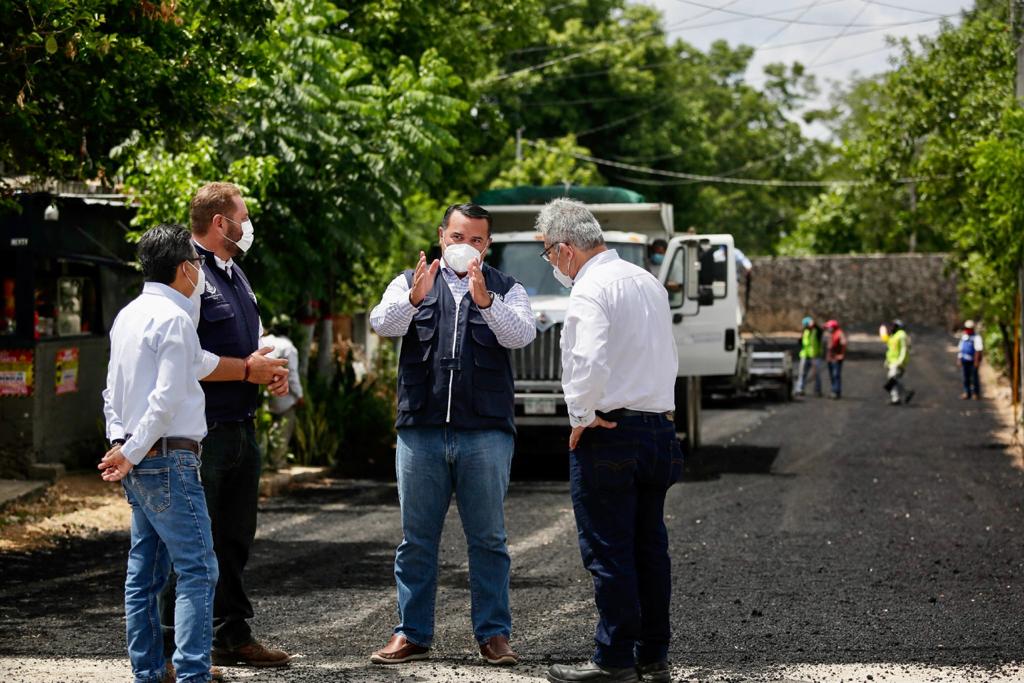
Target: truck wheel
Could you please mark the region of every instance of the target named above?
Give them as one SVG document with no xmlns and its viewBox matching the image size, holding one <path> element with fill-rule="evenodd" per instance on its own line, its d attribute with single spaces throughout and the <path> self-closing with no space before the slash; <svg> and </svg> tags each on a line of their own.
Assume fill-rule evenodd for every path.
<svg viewBox="0 0 1024 683">
<path fill-rule="evenodd" d="M 779 391 L 778 397 L 781 402 L 790 402 L 793 398 L 793 384 L 790 378 Z"/>
<path fill-rule="evenodd" d="M 686 449 L 685 455 L 693 455 L 700 445 L 701 388 L 699 378 L 687 377 L 680 377 L 676 379 L 675 390 L 675 411 L 677 431 L 685 431 L 684 445 Z"/>
<path fill-rule="evenodd" d="M 691 402 L 692 407 L 690 421 L 691 427 L 687 432 L 693 435 L 690 439 L 691 443 L 691 453 L 700 448 L 701 444 L 702 395 L 701 381 L 699 377 L 693 377 L 690 381 L 693 400 Z"/>
</svg>

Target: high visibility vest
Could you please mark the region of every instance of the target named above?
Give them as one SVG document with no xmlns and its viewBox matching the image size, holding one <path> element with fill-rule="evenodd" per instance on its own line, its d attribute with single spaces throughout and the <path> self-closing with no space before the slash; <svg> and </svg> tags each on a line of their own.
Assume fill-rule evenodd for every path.
<svg viewBox="0 0 1024 683">
<path fill-rule="evenodd" d="M 821 338 L 817 327 L 804 329 L 801 342 L 800 358 L 817 358 L 822 355 Z"/>
<path fill-rule="evenodd" d="M 901 329 L 889 336 L 887 343 L 886 364 L 891 365 L 906 366 L 909 358 L 909 344 L 908 337 L 905 331 Z"/>
</svg>

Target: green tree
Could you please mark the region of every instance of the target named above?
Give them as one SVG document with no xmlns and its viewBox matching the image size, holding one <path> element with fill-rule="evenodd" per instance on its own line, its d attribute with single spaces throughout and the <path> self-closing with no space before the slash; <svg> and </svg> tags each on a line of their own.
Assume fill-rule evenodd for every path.
<svg viewBox="0 0 1024 683">
<path fill-rule="evenodd" d="M 21 175 L 63 178 L 110 179 L 117 167 L 109 152 L 134 134 L 157 135 L 173 143 L 184 134 L 194 134 L 215 118 L 234 86 L 235 71 L 253 66 L 247 42 L 261 39 L 271 6 L 264 0 L 229 0 L 216 3 L 200 0 L 138 2 L 131 0 L 0 0 L 0 162 L 6 177 Z"/>
</svg>

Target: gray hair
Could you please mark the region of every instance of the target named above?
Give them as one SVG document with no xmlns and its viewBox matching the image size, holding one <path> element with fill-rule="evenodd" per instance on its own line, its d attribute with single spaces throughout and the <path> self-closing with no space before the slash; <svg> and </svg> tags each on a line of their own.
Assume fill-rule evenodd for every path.
<svg viewBox="0 0 1024 683">
<path fill-rule="evenodd" d="M 582 202 L 567 198 L 557 198 L 546 204 L 539 214 L 536 221 L 536 230 L 542 233 L 548 243 L 565 243 L 584 251 L 592 249 L 604 244 L 602 229 L 598 221 Z"/>
</svg>

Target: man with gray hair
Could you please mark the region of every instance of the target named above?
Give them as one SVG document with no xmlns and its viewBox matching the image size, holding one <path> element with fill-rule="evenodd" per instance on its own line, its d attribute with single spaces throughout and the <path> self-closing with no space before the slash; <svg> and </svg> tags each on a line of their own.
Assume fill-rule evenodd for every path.
<svg viewBox="0 0 1024 683">
<path fill-rule="evenodd" d="M 592 660 L 580 666 L 554 665 L 548 670 L 547 679 L 555 683 L 578 681 L 669 681 L 668 648 L 670 639 L 669 608 L 671 593 L 671 571 L 664 515 L 665 492 L 681 476 L 682 462 L 673 420 L 674 384 L 678 362 L 666 290 L 651 273 L 624 260 L 605 246 L 600 224 L 583 204 L 569 199 L 555 199 L 542 209 L 535 226 L 545 239 L 542 257 L 552 265 L 556 279 L 572 289 L 561 338 L 562 383 L 572 431 L 569 440 L 571 494 L 583 563 L 593 576 L 599 620 L 595 636 L 596 649 Z"/>
</svg>

